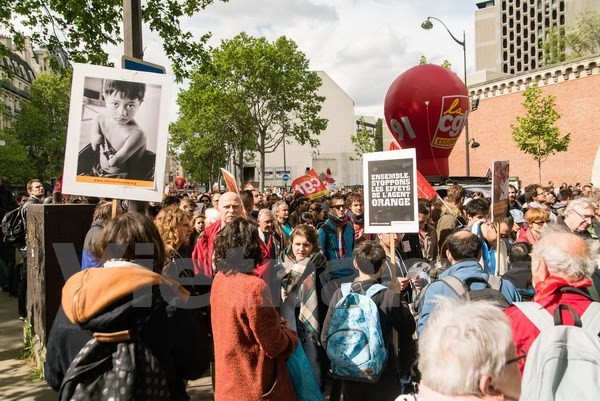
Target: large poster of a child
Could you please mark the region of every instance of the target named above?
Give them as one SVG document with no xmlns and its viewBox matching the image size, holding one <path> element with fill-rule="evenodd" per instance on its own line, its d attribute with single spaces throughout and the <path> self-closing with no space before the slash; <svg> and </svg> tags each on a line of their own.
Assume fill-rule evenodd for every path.
<svg viewBox="0 0 600 401">
<path fill-rule="evenodd" d="M 70 114 L 65 157 L 63 192 L 71 194 L 139 200 L 160 201 L 162 195 L 160 190 L 164 185 L 169 113 L 168 108 L 172 82 L 167 75 L 80 64 L 75 64 L 71 97 Z"/>
</svg>

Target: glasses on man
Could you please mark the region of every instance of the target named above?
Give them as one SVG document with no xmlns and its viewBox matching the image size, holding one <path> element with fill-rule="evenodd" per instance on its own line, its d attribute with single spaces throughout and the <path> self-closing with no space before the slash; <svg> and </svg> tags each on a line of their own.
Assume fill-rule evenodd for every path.
<svg viewBox="0 0 600 401">
<path fill-rule="evenodd" d="M 528 354 L 523 354 L 521 355 L 516 357 L 508 360 L 505 362 L 505 366 L 507 366 L 514 363 L 517 363 L 523 359 L 526 359 L 527 355 Z"/>
<path fill-rule="evenodd" d="M 587 221 L 590 223 L 592 223 L 595 216 L 593 215 L 583 215 L 578 212 L 574 209 L 573 208 L 573 212 L 575 212 L 583 221 Z"/>
<path fill-rule="evenodd" d="M 334 209 L 338 210 L 342 210 L 346 209 L 345 205 L 341 204 L 343 205 L 332 205 L 331 208 Z"/>
</svg>

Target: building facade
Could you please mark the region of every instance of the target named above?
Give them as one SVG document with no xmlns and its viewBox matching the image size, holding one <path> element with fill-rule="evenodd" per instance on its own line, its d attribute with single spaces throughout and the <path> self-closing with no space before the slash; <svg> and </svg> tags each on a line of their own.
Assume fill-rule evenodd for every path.
<svg viewBox="0 0 600 401">
<path fill-rule="evenodd" d="M 597 93 L 600 88 L 600 55 L 566 62 L 540 69 L 478 84 L 469 87 L 471 97 L 479 99 L 478 108 L 469 115 L 470 137 L 475 139 L 481 146 L 470 150 L 470 169 L 473 176 L 484 176 L 491 167 L 494 160 L 510 160 L 510 175 L 519 177 L 523 185 L 539 182 L 537 165 L 532 156 L 522 153 L 513 141 L 511 125 L 518 125 L 516 117 L 525 115 L 523 91 L 530 85 L 537 84 L 541 87 L 544 96 L 551 95 L 556 96 L 556 109 L 562 115 L 557 124 L 562 134 L 570 134 L 571 139 L 568 150 L 551 156 L 542 164 L 542 185 L 552 180 L 556 186 L 565 181 L 570 184 L 592 182 L 596 185 L 600 185 L 600 110 L 598 106 Z M 449 159 L 450 175 L 465 175 L 466 166 L 464 142 L 460 138 Z"/>
<path fill-rule="evenodd" d="M 600 12 L 600 1 L 596 0 L 485 0 L 477 3 L 478 10 L 475 11 L 475 32 L 476 70 L 508 74 L 516 74 L 536 69 L 544 66 L 544 53 L 542 44 L 547 33 L 574 26 L 580 16 L 584 13 L 592 11 Z"/>
<path fill-rule="evenodd" d="M 357 129 L 354 102 L 325 72 L 316 71 L 322 80 L 322 84 L 319 90 L 319 95 L 325 97 L 320 116 L 328 120 L 327 128 L 318 136 L 319 146 L 313 147 L 307 144 L 301 145 L 292 139 L 288 139 L 284 149 L 281 144 L 275 152 L 266 155 L 265 164 L 265 187 L 282 187 L 291 185 L 292 181 L 306 172 L 307 168 L 312 168 L 319 174 L 324 174 L 329 168 L 337 185 L 343 186 L 362 185 L 362 160 L 352 160 L 357 158 L 354 145 L 351 140 L 351 136 L 355 134 Z M 257 156 L 255 161 L 246 165 L 244 173 L 246 181 L 256 185 L 259 181 L 259 161 Z M 289 175 L 289 180 L 285 183 L 282 178 L 285 172 Z M 366 118 L 367 122 L 373 122 Z"/>
</svg>

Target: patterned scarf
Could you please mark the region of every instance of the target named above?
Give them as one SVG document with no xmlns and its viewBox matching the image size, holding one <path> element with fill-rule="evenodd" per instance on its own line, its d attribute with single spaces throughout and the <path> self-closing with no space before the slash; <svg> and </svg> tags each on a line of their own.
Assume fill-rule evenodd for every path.
<svg viewBox="0 0 600 401">
<path fill-rule="evenodd" d="M 299 319 L 305 326 L 316 342 L 319 343 L 320 333 L 321 327 L 320 326 L 318 312 L 318 296 L 316 288 L 316 266 L 325 260 L 320 252 L 314 253 L 308 258 L 301 262 L 296 262 L 293 255 L 290 246 L 285 250 L 284 259 L 284 266 L 286 274 L 282 281 L 282 300 L 285 301 L 288 297 L 296 292 L 298 293 L 298 301 L 300 305 Z"/>
</svg>

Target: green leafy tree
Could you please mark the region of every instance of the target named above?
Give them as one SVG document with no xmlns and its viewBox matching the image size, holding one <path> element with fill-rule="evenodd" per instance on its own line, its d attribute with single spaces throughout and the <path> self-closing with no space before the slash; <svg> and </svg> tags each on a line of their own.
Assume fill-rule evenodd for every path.
<svg viewBox="0 0 600 401">
<path fill-rule="evenodd" d="M 524 91 L 524 102 L 522 103 L 527 113 L 523 116 L 516 117 L 519 126 L 511 125 L 513 132 L 513 138 L 517 146 L 522 152 L 532 155 L 538 166 L 538 176 L 540 185 L 542 181 L 541 170 L 542 163 L 547 160 L 549 156 L 559 152 L 567 151 L 570 140 L 570 133 L 562 136 L 559 129 L 555 124 L 560 118 L 560 114 L 555 110 L 555 97 L 551 95 L 543 97 L 541 88 L 536 85 L 532 85 Z"/>
<path fill-rule="evenodd" d="M 16 44 L 24 44 L 24 31 L 31 37 L 34 45 L 47 47 L 52 54 L 77 62 L 108 65 L 107 45 L 117 45 L 122 42 L 121 27 L 123 20 L 123 0 L 21 0 L 0 2 L 0 29 L 9 32 Z M 142 3 L 142 20 L 149 29 L 158 33 L 164 42 L 164 50 L 172 63 L 175 76 L 179 80 L 187 76 L 189 68 L 199 62 L 203 62 L 207 55 L 205 44 L 210 34 L 197 37 L 182 29 L 181 22 L 192 15 L 205 9 L 214 0 L 147 0 Z M 0 51 L 7 51 L 6 47 L 0 45 Z"/>
<path fill-rule="evenodd" d="M 544 63 L 548 65 L 586 56 L 600 53 L 600 14 L 596 12 L 588 12 L 580 15 L 577 19 L 575 26 L 567 28 L 551 29 L 546 34 L 542 45 L 544 52 Z"/>
<path fill-rule="evenodd" d="M 27 156 L 27 151 L 10 131 L 6 130 L 0 132 L 0 141 L 5 144 L 0 147 L 0 174 L 5 177 L 7 177 L 12 184 L 24 185 L 26 183 L 34 176 Z"/>
<path fill-rule="evenodd" d="M 71 86 L 71 74 L 68 70 L 61 74 L 41 74 L 33 81 L 28 102 L 24 102 L 14 124 L 8 131 L 18 142 L 25 151 L 27 156 L 27 164 L 31 171 L 31 176 L 42 179 L 47 179 L 59 176 L 63 169 L 64 156 L 69 112 L 69 105 Z"/>
<path fill-rule="evenodd" d="M 366 125 L 364 118 L 361 117 L 358 122 L 358 128 L 355 134 L 351 136 L 351 140 L 355 147 L 355 152 L 358 158 L 350 157 L 351 160 L 362 160 L 362 155 L 365 153 L 370 153 L 380 151 L 382 151 L 383 146 L 382 127 L 381 119 L 378 119 L 374 128 Z"/>
<path fill-rule="evenodd" d="M 446 59 L 444 59 L 440 65 L 445 68 L 450 70 L 452 69 L 452 65 L 450 61 Z M 419 61 L 419 65 L 429 64 L 425 55 L 421 55 Z"/>
<path fill-rule="evenodd" d="M 294 140 L 301 144 L 319 145 L 317 137 L 326 127 L 328 121 L 318 116 L 324 99 L 317 94 L 322 82 L 317 74 L 309 70 L 308 60 L 294 42 L 283 36 L 271 43 L 264 38 L 255 38 L 242 33 L 232 39 L 222 42 L 221 46 L 212 51 L 209 63 L 192 73 L 190 89 L 179 94 L 178 103 L 183 111 L 177 124 L 188 125 L 193 120 L 197 131 L 206 132 L 217 135 L 221 142 L 221 146 L 226 146 L 229 152 L 235 154 L 234 158 L 240 172 L 240 182 L 243 169 L 244 155 L 248 152 L 258 152 L 260 160 L 260 188 L 264 188 L 265 155 L 277 151 L 283 140 Z M 204 129 L 198 130 L 198 123 Z"/>
</svg>

